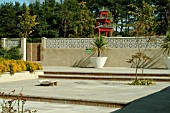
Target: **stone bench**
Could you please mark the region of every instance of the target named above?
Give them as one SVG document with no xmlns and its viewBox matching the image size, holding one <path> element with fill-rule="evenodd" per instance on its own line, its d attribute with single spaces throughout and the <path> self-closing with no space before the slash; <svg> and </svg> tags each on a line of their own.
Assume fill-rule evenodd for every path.
<svg viewBox="0 0 170 113">
<path fill-rule="evenodd" d="M 57 86 L 58 81 L 51 81 L 50 86 Z"/>
</svg>

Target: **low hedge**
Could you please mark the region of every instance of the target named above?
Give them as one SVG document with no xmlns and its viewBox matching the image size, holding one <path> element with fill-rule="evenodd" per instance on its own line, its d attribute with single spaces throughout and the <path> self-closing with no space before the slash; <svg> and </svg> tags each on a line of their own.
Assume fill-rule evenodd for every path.
<svg viewBox="0 0 170 113">
<path fill-rule="evenodd" d="M 10 74 L 13 74 L 17 72 L 28 71 L 32 72 L 31 73 L 35 71 L 36 70 L 42 70 L 42 68 L 41 64 L 27 61 L 18 60 L 14 60 L 0 59 L 0 74 L 2 74 L 6 72 L 10 72 Z"/>
</svg>

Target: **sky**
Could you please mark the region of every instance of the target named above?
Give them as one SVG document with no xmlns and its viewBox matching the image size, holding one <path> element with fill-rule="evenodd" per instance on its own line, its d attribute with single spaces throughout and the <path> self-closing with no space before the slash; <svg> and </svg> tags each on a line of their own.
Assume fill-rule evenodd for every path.
<svg viewBox="0 0 170 113">
<path fill-rule="evenodd" d="M 15 1 L 20 2 L 22 5 L 25 1 L 26 4 L 28 4 L 32 2 L 37 1 L 35 0 L 0 0 L 0 4 L 6 2 L 10 2 L 15 3 Z M 59 2 L 61 0 L 55 0 Z M 39 0 L 41 2 L 44 0 Z"/>
</svg>

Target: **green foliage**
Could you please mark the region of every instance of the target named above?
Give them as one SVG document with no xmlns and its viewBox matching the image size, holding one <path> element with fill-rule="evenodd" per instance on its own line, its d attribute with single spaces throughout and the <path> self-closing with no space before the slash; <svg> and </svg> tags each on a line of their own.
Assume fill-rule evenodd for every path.
<svg viewBox="0 0 170 113">
<path fill-rule="evenodd" d="M 36 21 L 36 17 L 38 16 L 35 15 L 31 16 L 30 13 L 30 9 L 28 8 L 26 8 L 26 12 L 20 16 L 18 16 L 19 20 L 20 20 L 20 24 L 21 32 L 20 31 L 19 36 L 23 38 L 27 38 L 34 30 L 33 29 L 38 23 Z"/>
<path fill-rule="evenodd" d="M 89 10 L 87 9 L 86 4 L 85 2 L 81 2 L 80 4 L 79 2 L 79 10 L 80 10 L 77 14 L 77 18 L 76 18 L 77 20 L 75 22 L 74 27 L 75 25 L 74 29 L 74 33 L 75 37 L 81 37 L 79 38 L 83 37 L 81 38 L 86 37 L 90 36 L 88 35 L 93 35 L 95 20 L 92 16 Z"/>
<path fill-rule="evenodd" d="M 41 42 L 41 38 L 27 38 L 27 43 L 40 43 Z"/>
<path fill-rule="evenodd" d="M 10 69 L 10 74 L 13 75 L 15 73 L 14 68 L 12 65 L 9 65 Z"/>
<path fill-rule="evenodd" d="M 18 37 L 18 30 L 19 30 L 17 26 L 17 17 L 16 19 L 17 14 L 17 10 L 16 8 L 15 10 L 16 6 L 14 6 L 12 2 L 8 3 L 5 3 L 0 5 L 0 19 L 1 17 L 0 26 L 0 37 L 4 38 L 9 37 L 15 38 L 13 37 Z"/>
<path fill-rule="evenodd" d="M 161 46 L 162 47 L 162 50 L 164 54 L 167 57 L 170 56 L 170 27 L 169 28 L 167 31 L 166 37 L 163 44 Z M 170 24 L 170 23 L 169 23 Z M 170 25 L 169 26 L 170 26 Z"/>
<path fill-rule="evenodd" d="M 42 3 L 39 2 L 39 0 L 35 0 L 37 1 L 29 4 L 30 12 L 30 16 L 37 15 L 37 21 L 38 25 L 35 25 L 34 32 L 27 36 L 31 38 L 38 37 L 70 37 L 86 37 L 93 34 L 94 22 L 98 15 L 99 9 L 104 6 L 104 7 L 108 8 L 112 15 L 111 20 L 114 24 L 114 28 L 115 36 L 119 35 L 124 36 L 135 36 L 135 34 L 129 31 L 132 27 L 126 26 L 133 23 L 137 20 L 131 18 L 132 16 L 127 12 L 136 11 L 128 5 L 133 3 L 134 5 L 142 8 L 143 6 L 141 0 L 65 0 L 61 3 L 59 3 L 54 0 L 46 0 Z M 8 37 L 13 38 L 19 37 L 19 32 L 21 37 L 25 36 L 20 33 L 24 33 L 20 26 L 20 21 L 18 17 L 25 13 L 27 6 L 26 4 L 20 4 L 19 2 L 15 2 L 15 4 L 6 2 L 0 5 L 0 19 L 1 17 L 0 26 L 0 38 Z M 167 27 L 169 0 L 158 1 L 148 0 L 144 1 L 151 6 L 158 6 L 154 13 L 156 22 L 161 22 L 161 24 L 155 28 L 157 34 L 162 35 L 166 34 Z M 144 7 L 143 11 L 148 8 Z M 86 21 L 82 20 L 85 19 Z M 150 13 L 147 14 L 150 15 Z"/>
<path fill-rule="evenodd" d="M 137 35 L 136 36 L 136 37 L 141 36 L 154 36 L 155 34 L 155 29 L 159 24 L 159 22 L 157 22 L 155 17 L 154 13 L 156 10 L 158 6 L 152 5 L 151 5 L 147 3 L 143 0 L 142 1 L 142 6 L 140 7 L 134 4 L 131 4 L 130 7 L 136 9 L 133 11 L 129 11 L 129 14 L 131 14 L 132 18 L 134 21 L 132 24 L 129 24 L 131 28 L 132 26 L 133 28 L 131 32 L 132 32 Z"/>
<path fill-rule="evenodd" d="M 132 55 L 131 59 L 126 60 L 128 61 L 126 62 L 131 63 L 134 65 L 135 65 L 136 71 L 135 70 L 136 76 L 136 81 L 137 79 L 137 74 L 139 73 L 137 73 L 139 66 L 139 65 L 142 61 L 146 61 L 150 59 L 146 54 L 145 56 L 145 53 L 138 51 L 140 52 L 138 52 L 133 55 Z"/>
<path fill-rule="evenodd" d="M 160 23 L 156 22 L 154 13 L 156 10 L 157 6 L 153 5 L 151 5 L 145 2 L 145 0 L 142 0 L 142 2 L 141 6 L 134 4 L 130 4 L 129 6 L 133 9 L 134 9 L 133 11 L 129 11 L 129 15 L 130 13 L 132 17 L 133 18 L 131 19 L 135 21 L 131 24 L 128 24 L 133 28 L 131 32 L 135 34 L 137 41 L 136 41 L 138 52 L 131 56 L 131 59 L 128 60 L 128 63 L 132 63 L 136 65 L 135 66 L 136 70 L 135 69 L 136 77 L 135 81 L 136 83 L 138 73 L 138 69 L 140 66 L 141 62 L 143 62 L 142 65 L 145 62 L 150 60 L 151 62 L 150 57 L 148 57 L 145 53 L 146 48 L 142 53 L 138 37 L 141 36 L 146 36 L 146 37 L 150 36 L 154 36 L 155 34 L 155 29 L 159 24 Z M 149 43 L 150 41 L 151 40 L 147 40 L 149 41 L 145 43 Z"/>
<path fill-rule="evenodd" d="M 168 22 L 168 28 L 166 32 L 166 37 L 164 41 L 164 42 L 161 47 L 162 47 L 162 50 L 165 56 L 168 57 L 170 56 L 170 0 L 169 3 L 167 5 L 168 7 L 167 12 L 168 10 L 167 14 L 168 18 L 167 16 L 167 21 L 166 25 Z"/>
<path fill-rule="evenodd" d="M 87 57 L 84 57 L 79 60 L 78 60 L 74 63 L 73 67 L 81 67 L 79 68 L 87 67 L 91 62 L 90 61 L 90 57 L 91 57 L 95 54 L 91 54 Z"/>
<path fill-rule="evenodd" d="M 131 85 L 143 85 L 147 86 L 151 85 L 155 85 L 155 83 L 151 80 L 144 80 L 136 79 L 130 83 L 128 84 Z"/>
<path fill-rule="evenodd" d="M 132 63 L 136 66 L 137 66 L 143 61 L 151 60 L 149 59 L 151 58 L 146 55 L 144 54 L 146 53 L 138 52 L 136 53 L 133 55 L 132 54 L 132 58 L 127 60 L 128 63 Z"/>
<path fill-rule="evenodd" d="M 32 72 L 30 73 L 34 72 L 34 71 L 31 65 L 29 64 L 31 63 L 27 63 L 26 66 L 26 70 Z"/>
<path fill-rule="evenodd" d="M 40 64 L 31 62 L 26 62 L 26 70 L 30 72 L 31 73 L 35 72 L 37 70 L 42 70 L 42 66 Z"/>
<path fill-rule="evenodd" d="M 4 48 L 0 48 L 0 58 L 8 59 L 12 59 L 19 60 L 22 58 L 22 54 L 20 52 L 18 47 L 13 47 L 9 49 L 9 50 Z"/>
<path fill-rule="evenodd" d="M 32 62 L 25 61 L 19 60 L 14 60 L 0 59 L 0 73 L 9 72 L 11 73 L 9 74 L 13 74 L 17 72 L 27 71 L 31 72 L 31 73 L 36 71 L 37 70 L 42 70 L 42 68 L 41 64 L 36 63 Z"/>
<path fill-rule="evenodd" d="M 108 43 L 105 37 L 101 36 L 102 37 L 97 37 L 93 43 L 92 46 L 93 44 L 93 48 L 92 49 L 94 53 L 97 53 L 97 56 L 100 57 L 102 52 L 104 52 L 106 49 Z"/>
</svg>

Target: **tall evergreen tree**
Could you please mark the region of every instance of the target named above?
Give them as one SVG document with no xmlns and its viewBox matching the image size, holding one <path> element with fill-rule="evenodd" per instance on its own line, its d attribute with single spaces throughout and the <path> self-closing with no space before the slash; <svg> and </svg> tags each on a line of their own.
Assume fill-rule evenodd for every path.
<svg viewBox="0 0 170 113">
<path fill-rule="evenodd" d="M 16 25 L 17 27 L 16 20 L 16 16 L 15 16 L 16 14 L 13 3 L 4 3 L 6 4 L 1 4 L 0 9 L 0 19 L 1 17 L 0 26 L 0 36 L 1 38 L 6 37 L 4 38 L 9 37 L 16 37 L 15 31 Z"/>
</svg>

